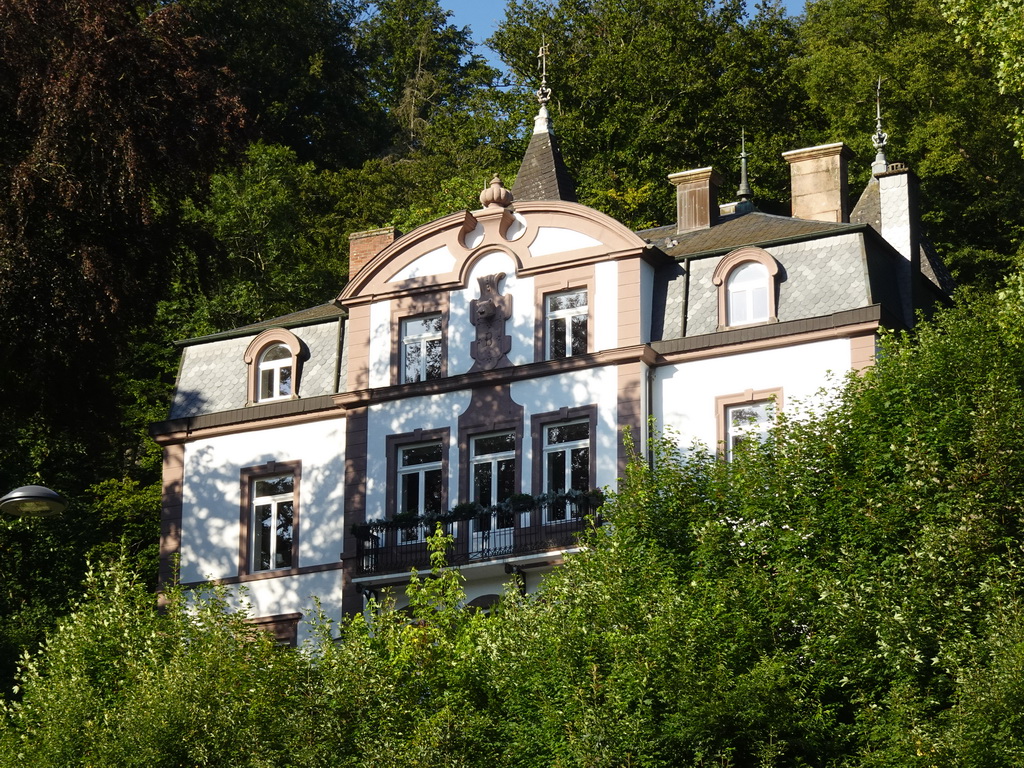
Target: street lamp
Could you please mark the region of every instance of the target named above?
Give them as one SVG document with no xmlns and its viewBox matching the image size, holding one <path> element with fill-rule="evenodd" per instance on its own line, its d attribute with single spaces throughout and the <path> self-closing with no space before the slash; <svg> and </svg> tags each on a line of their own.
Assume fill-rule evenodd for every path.
<svg viewBox="0 0 1024 768">
<path fill-rule="evenodd" d="M 0 512 L 10 515 L 28 517 L 40 517 L 56 515 L 64 511 L 68 505 L 67 501 L 58 493 L 46 487 L 37 485 L 30 485 L 17 488 L 0 498 Z"/>
</svg>

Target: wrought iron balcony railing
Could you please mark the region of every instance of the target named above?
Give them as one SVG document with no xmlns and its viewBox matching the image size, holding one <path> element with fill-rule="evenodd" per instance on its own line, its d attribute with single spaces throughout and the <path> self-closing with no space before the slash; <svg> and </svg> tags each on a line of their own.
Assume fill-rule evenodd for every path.
<svg viewBox="0 0 1024 768">
<path fill-rule="evenodd" d="M 597 510 L 603 501 L 600 492 L 581 493 L 571 491 L 564 494 L 551 494 L 539 497 L 517 497 L 498 506 L 483 508 L 477 505 L 463 504 L 446 514 L 435 518 L 420 517 L 370 522 L 353 528 L 357 538 L 357 574 L 362 575 L 402 573 L 414 568 L 425 571 L 430 565 L 426 539 L 440 523 L 445 534 L 454 539 L 446 554 L 449 565 L 463 565 L 569 548 L 577 545 L 580 534 L 589 527 L 601 523 Z"/>
</svg>

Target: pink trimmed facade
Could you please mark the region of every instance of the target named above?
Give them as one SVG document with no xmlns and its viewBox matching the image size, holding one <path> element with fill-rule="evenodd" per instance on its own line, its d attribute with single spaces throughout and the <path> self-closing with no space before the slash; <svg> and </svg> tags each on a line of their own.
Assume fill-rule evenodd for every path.
<svg viewBox="0 0 1024 768">
<path fill-rule="evenodd" d="M 152 429 L 165 451 L 161 579 L 192 585 L 215 581 L 236 589 L 260 624 L 286 640 L 301 642 L 314 595 L 330 616 L 362 611 L 366 600 L 392 589 L 399 599 L 410 568 L 427 566 L 426 536 L 439 522 L 454 539 L 449 559 L 466 577 L 467 601 L 483 608 L 494 602 L 512 578 L 527 591 L 578 547 L 577 535 L 596 520 L 601 491 L 614 490 L 628 459 L 624 432 L 642 455 L 651 419 L 689 445 L 713 451 L 757 436 L 757 422 L 777 409 L 821 407 L 817 394 L 847 373 L 870 365 L 879 328 L 903 326 L 909 310 L 941 300 L 942 290 L 868 222 L 792 219 L 716 205 L 712 169 L 701 169 L 699 183 L 676 184 L 681 215 L 674 225 L 637 233 L 587 206 L 561 200 L 512 201 L 505 188 L 492 184 L 483 209 L 452 214 L 399 237 L 390 228 L 353 236 L 352 277 L 335 302 L 247 328 L 182 343 L 182 367 L 170 418 Z M 814 163 L 835 150 L 807 153 Z"/>
</svg>

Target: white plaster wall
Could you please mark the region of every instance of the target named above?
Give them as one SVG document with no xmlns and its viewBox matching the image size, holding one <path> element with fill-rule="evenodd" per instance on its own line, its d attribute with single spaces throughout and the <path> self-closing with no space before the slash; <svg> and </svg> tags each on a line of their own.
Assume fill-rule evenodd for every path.
<svg viewBox="0 0 1024 768">
<path fill-rule="evenodd" d="M 655 375 L 653 405 L 657 428 L 675 430 L 684 449 L 695 440 L 712 449 L 716 447 L 717 429 L 715 398 L 744 391 L 783 388 L 783 409 L 793 413 L 799 401 L 812 403 L 820 388 L 832 388 L 851 367 L 851 347 L 849 339 L 832 339 L 784 348 L 758 351 L 690 362 L 658 368 Z"/>
<path fill-rule="evenodd" d="M 366 516 L 368 520 L 385 518 L 387 463 L 386 440 L 388 436 L 408 433 L 418 429 L 428 430 L 450 428 L 452 438 L 449 444 L 449 500 L 453 506 L 457 497 L 457 470 L 459 463 L 457 440 L 458 430 L 458 416 L 468 407 L 470 400 L 469 390 L 425 397 L 411 398 L 374 405 L 368 409 L 366 500 Z"/>
<path fill-rule="evenodd" d="M 619 297 L 619 266 L 617 262 L 600 262 L 595 265 L 595 295 L 589 299 L 593 303 L 594 331 L 594 351 L 614 349 L 618 346 L 618 314 L 617 309 Z"/>
<path fill-rule="evenodd" d="M 547 227 L 543 226 L 538 228 L 536 236 L 530 246 L 530 253 L 534 258 L 595 246 L 601 245 L 600 241 L 590 236 L 572 229 L 557 227 Z"/>
<path fill-rule="evenodd" d="M 511 387 L 512 398 L 524 406 L 524 438 L 523 455 L 533 460 L 525 460 L 522 473 L 523 491 L 528 493 L 532 486 L 532 471 L 538 464 L 537 457 L 532 457 L 532 441 L 530 437 L 530 420 L 533 415 L 555 411 L 561 408 L 594 405 L 598 405 L 598 423 L 595 439 L 597 477 L 591 479 L 594 487 L 614 486 L 617 475 L 617 371 L 614 366 L 602 367 L 513 383 Z"/>
<path fill-rule="evenodd" d="M 189 582 L 238 576 L 240 520 L 240 472 L 242 468 L 277 461 L 302 461 L 299 502 L 299 567 L 337 562 L 342 550 L 345 525 L 343 495 L 345 436 L 345 419 L 334 419 L 198 440 L 186 446 L 185 455 L 181 544 L 181 582 Z M 270 581 L 289 581 L 284 577 Z"/>
</svg>

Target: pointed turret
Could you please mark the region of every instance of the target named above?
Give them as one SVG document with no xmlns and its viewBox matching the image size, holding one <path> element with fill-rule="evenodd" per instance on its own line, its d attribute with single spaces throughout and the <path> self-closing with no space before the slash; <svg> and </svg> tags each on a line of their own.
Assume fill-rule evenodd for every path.
<svg viewBox="0 0 1024 768">
<path fill-rule="evenodd" d="M 542 45 L 539 55 L 542 68 L 542 84 L 536 93 L 540 107 L 534 123 L 534 129 L 512 190 L 515 199 L 519 201 L 542 200 L 560 200 L 577 202 L 574 180 L 565 165 L 559 150 L 547 107 L 551 94 L 546 79 L 547 45 Z"/>
</svg>

